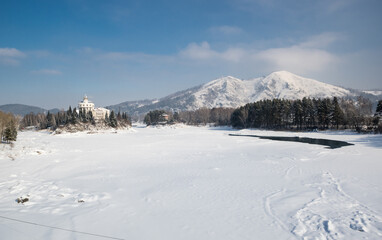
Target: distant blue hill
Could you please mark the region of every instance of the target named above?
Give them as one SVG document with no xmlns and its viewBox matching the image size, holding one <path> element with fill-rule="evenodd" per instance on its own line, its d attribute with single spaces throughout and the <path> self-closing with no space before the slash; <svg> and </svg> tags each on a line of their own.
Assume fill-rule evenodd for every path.
<svg viewBox="0 0 382 240">
<path fill-rule="evenodd" d="M 7 104 L 5 105 L 0 105 L 0 111 L 8 113 L 11 113 L 15 115 L 19 115 L 23 116 L 30 113 L 35 113 L 33 114 L 42 113 L 46 113 L 49 111 L 45 109 L 39 107 L 26 105 L 20 104 Z M 48 110 L 52 113 L 56 113 L 60 111 L 59 109 L 55 108 L 50 110 Z"/>
</svg>

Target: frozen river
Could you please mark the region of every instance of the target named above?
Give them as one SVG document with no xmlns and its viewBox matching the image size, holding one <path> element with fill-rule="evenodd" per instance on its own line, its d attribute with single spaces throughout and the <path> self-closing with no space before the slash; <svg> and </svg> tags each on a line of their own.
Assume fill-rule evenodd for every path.
<svg viewBox="0 0 382 240">
<path fill-rule="evenodd" d="M 382 239 L 382 135 L 362 135 L 340 132 L 299 133 L 252 130 L 238 131 L 226 128 L 190 127 L 178 125 L 170 127 L 153 128 L 135 127 L 131 130 L 93 134 L 82 133 L 54 135 L 43 132 L 21 132 L 12 150 L 9 145 L 0 144 L 0 239 L 175 239 L 331 239 Z M 233 137 L 228 134 L 292 137 L 306 137 L 344 141 L 355 145 L 332 149 L 317 145 L 244 137 Z M 29 198 L 23 205 L 15 201 L 18 197 Z"/>
</svg>

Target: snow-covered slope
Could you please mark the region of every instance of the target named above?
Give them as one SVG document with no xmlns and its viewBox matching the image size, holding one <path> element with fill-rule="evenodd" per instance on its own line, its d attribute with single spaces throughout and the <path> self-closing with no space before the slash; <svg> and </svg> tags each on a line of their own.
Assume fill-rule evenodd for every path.
<svg viewBox="0 0 382 240">
<path fill-rule="evenodd" d="M 210 108 L 217 107 L 231 107 L 235 108 L 246 104 L 247 103 L 265 99 L 281 98 L 288 99 L 300 99 L 304 97 L 318 98 L 351 96 L 353 93 L 346 89 L 299 76 L 286 71 L 274 72 L 267 76 L 248 80 L 243 80 L 230 76 L 219 78 L 203 85 L 175 93 L 166 97 L 160 99 L 149 101 L 143 101 L 125 102 L 117 105 L 109 106 L 110 109 L 125 111 L 131 114 L 144 113 L 156 109 L 170 109 L 175 111 L 194 110 L 204 107 Z"/>
<path fill-rule="evenodd" d="M 363 91 L 363 93 L 370 94 L 376 96 L 382 96 L 382 91 L 378 90 L 372 90 L 368 91 Z"/>
<path fill-rule="evenodd" d="M 188 108 L 195 109 L 203 107 L 209 107 L 207 108 L 218 107 L 236 107 L 251 101 L 250 96 L 254 89 L 253 85 L 255 81 L 245 81 L 229 76 L 228 76 L 210 82 L 204 85 L 197 91 L 193 95 L 195 98 L 194 104 Z"/>
<path fill-rule="evenodd" d="M 258 101 L 264 99 L 282 98 L 287 99 L 301 99 L 304 97 L 319 98 L 323 98 L 336 96 L 341 97 L 351 95 L 350 91 L 346 89 L 317 81 L 312 79 L 301 77 L 286 71 L 280 71 L 278 72 L 274 72 L 267 76 L 250 80 L 241 80 L 230 76 L 221 78 L 210 82 L 204 85 L 197 91 L 193 95 L 195 99 L 194 105 L 189 108 L 193 109 L 203 107 L 237 107 L 250 102 Z"/>
<path fill-rule="evenodd" d="M 255 84 L 255 93 L 251 99 L 255 101 L 263 99 L 281 98 L 288 99 L 300 99 L 304 97 L 321 98 L 331 97 L 335 96 L 339 97 L 343 97 L 352 94 L 349 90 L 339 87 L 324 83 L 311 79 L 298 76 L 289 72 L 283 71 L 278 71 L 280 72 L 275 72 L 263 78 L 259 79 Z"/>
</svg>

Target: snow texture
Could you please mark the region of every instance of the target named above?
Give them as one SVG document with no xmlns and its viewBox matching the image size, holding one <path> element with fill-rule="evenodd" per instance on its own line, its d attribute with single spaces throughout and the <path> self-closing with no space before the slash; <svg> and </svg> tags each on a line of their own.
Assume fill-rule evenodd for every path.
<svg viewBox="0 0 382 240">
<path fill-rule="evenodd" d="M 364 93 L 369 94 L 376 96 L 382 96 L 382 91 L 374 90 L 376 91 L 363 91 Z"/>
<path fill-rule="evenodd" d="M 346 89 L 317 81 L 312 79 L 301 77 L 286 71 L 272 72 L 269 76 L 247 80 L 243 80 L 230 76 L 225 77 L 214 80 L 206 84 L 179 92 L 173 94 L 163 98 L 150 101 L 127 102 L 107 107 L 116 110 L 126 111 L 131 114 L 140 113 L 144 113 L 156 109 L 163 109 L 176 111 L 195 110 L 204 107 L 210 108 L 219 107 L 229 107 L 236 108 L 244 105 L 248 103 L 266 99 L 280 98 L 293 100 L 305 97 L 318 98 L 354 96 L 354 93 Z"/>
<path fill-rule="evenodd" d="M 352 94 L 348 90 L 311 79 L 301 77 L 285 71 L 281 71 L 272 73 L 266 77 L 249 80 L 241 80 L 230 76 L 218 79 L 204 85 L 201 89 L 194 93 L 195 99 L 194 105 L 190 106 L 190 110 L 194 110 L 203 107 L 211 108 L 216 107 L 236 107 L 244 105 L 249 102 L 253 102 L 265 99 L 272 99 L 276 98 L 283 99 L 302 99 L 303 97 L 320 98 L 332 97 L 335 96 L 342 97 Z"/>
<path fill-rule="evenodd" d="M 192 127 L 177 125 L 164 127 L 149 127 L 137 126 L 128 131 L 107 131 L 96 134 L 79 133 L 52 135 L 45 132 L 20 132 L 15 146 L 0 144 L 0 239 L 103 239 L 98 237 L 18 222 L 3 217 L 12 218 L 34 223 L 122 239 L 329 239 L 382 239 L 382 161 L 382 135 L 360 135 L 344 132 L 293 133 L 252 130 L 235 131 L 229 128 Z M 292 136 L 322 138 L 347 141 L 356 145 L 335 149 L 329 149 L 318 145 L 229 136 L 228 133 L 276 136 Z M 17 198 L 30 200 L 23 203 L 16 203 Z"/>
</svg>

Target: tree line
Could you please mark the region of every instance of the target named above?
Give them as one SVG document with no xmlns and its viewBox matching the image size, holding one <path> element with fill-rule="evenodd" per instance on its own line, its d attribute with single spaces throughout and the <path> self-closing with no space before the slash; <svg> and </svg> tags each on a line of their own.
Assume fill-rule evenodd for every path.
<svg viewBox="0 0 382 240">
<path fill-rule="evenodd" d="M 339 99 L 335 97 L 331 99 L 330 98 L 318 99 L 304 98 L 300 100 L 287 100 L 283 99 L 263 100 L 248 104 L 235 110 L 232 115 L 231 122 L 232 126 L 238 128 L 254 128 L 277 129 L 296 129 L 300 130 L 313 129 L 355 129 L 360 131 L 362 126 L 368 126 L 372 128 L 378 125 L 380 119 L 372 116 L 372 103 L 367 99 L 360 97 L 355 101 L 351 99 Z"/>
<path fill-rule="evenodd" d="M 76 108 L 72 109 L 69 105 L 68 111 L 61 111 L 55 114 L 49 112 L 46 114 L 41 113 L 37 114 L 31 113 L 24 116 L 20 123 L 20 127 L 23 128 L 30 126 L 34 126 L 40 129 L 50 129 L 54 130 L 59 127 L 63 127 L 69 125 L 75 125 L 80 123 L 85 124 L 89 124 L 96 125 L 97 123 L 106 125 L 114 128 L 119 127 L 125 127 L 131 125 L 130 117 L 125 113 L 120 113 L 119 111 L 116 115 L 114 111 L 110 111 L 110 115 L 106 114 L 104 118 L 100 121 L 96 122 L 92 112 L 91 111 L 79 110 L 78 112 Z"/>
<path fill-rule="evenodd" d="M 287 130 L 288 129 L 304 130 L 323 129 L 351 129 L 381 132 L 381 128 L 380 118 L 382 115 L 382 99 L 378 104 L 375 116 L 372 116 L 372 105 L 371 101 L 363 97 L 359 97 L 355 100 L 348 98 L 340 98 L 335 97 L 321 99 L 309 98 L 305 98 L 297 100 L 275 99 L 271 100 L 261 100 L 256 102 L 250 103 L 238 108 L 212 108 L 214 109 L 203 108 L 193 111 L 185 111 L 177 113 L 166 112 L 163 110 L 150 111 L 145 117 L 144 121 L 147 125 L 179 122 L 191 125 L 209 124 L 211 123 L 218 126 L 232 126 L 236 128 L 257 128 Z M 166 121 L 162 118 L 163 114 L 168 114 L 168 120 Z M 365 126 L 369 129 L 361 129 Z"/>
<path fill-rule="evenodd" d="M 174 113 L 167 111 L 161 110 L 157 110 L 151 111 L 145 115 L 144 119 L 144 123 L 148 125 L 165 124 L 180 123 L 184 123 L 190 125 L 198 125 L 213 124 L 216 126 L 223 126 L 230 125 L 230 121 L 231 115 L 235 108 L 214 108 L 210 109 L 206 108 L 201 108 L 194 111 L 190 111 L 174 112 Z M 164 119 L 164 114 L 168 116 Z"/>
</svg>

